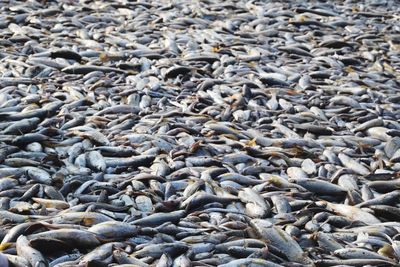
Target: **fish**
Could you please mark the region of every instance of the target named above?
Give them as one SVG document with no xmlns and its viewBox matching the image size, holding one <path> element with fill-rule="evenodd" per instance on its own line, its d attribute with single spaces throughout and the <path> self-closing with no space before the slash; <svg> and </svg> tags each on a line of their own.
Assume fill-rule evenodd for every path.
<svg viewBox="0 0 400 267">
<path fill-rule="evenodd" d="M 282 250 L 287 256 L 289 260 L 296 262 L 303 263 L 311 263 L 311 259 L 305 256 L 304 252 L 297 242 L 284 231 L 265 220 L 259 219 L 253 219 L 251 223 L 254 225 L 259 236 L 264 239 L 271 241 L 272 245 L 276 246 L 277 248 Z"/>
<path fill-rule="evenodd" d="M 365 265 L 395 266 L 400 258 L 398 233 L 399 207 L 397 203 L 400 177 L 399 54 L 400 43 L 398 22 L 400 6 L 396 1 L 287 1 L 194 1 L 161 3 L 157 1 L 61 1 L 44 1 L 15 1 L 0 6 L 0 201 L 0 259 L 16 266 L 301 266 Z"/>
<path fill-rule="evenodd" d="M 29 242 L 26 236 L 22 235 L 20 236 L 19 236 L 16 242 L 16 247 L 18 256 L 20 256 L 26 259 L 31 265 L 32 266 L 42 267 L 47 266 L 47 263 L 44 257 L 41 252 L 33 248 L 29 245 Z"/>
<path fill-rule="evenodd" d="M 115 221 L 108 221 L 106 222 L 101 223 L 91 226 L 93 227 L 88 228 L 88 231 L 91 232 L 104 239 L 119 239 L 119 238 L 132 236 L 138 234 L 139 230 L 135 225 L 133 225 L 126 223 Z"/>
<path fill-rule="evenodd" d="M 27 236 L 28 240 L 39 239 L 45 239 L 47 238 L 54 239 L 66 242 L 67 244 L 74 245 L 78 242 L 80 247 L 94 247 L 100 244 L 97 235 L 88 231 L 81 230 L 77 229 L 58 229 L 56 230 L 52 230 L 44 232 L 32 234 Z"/>
</svg>

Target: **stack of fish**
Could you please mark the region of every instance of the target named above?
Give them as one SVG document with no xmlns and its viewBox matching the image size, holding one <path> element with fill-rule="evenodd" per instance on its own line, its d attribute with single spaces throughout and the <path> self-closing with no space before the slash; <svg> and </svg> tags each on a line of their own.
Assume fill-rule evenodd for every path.
<svg viewBox="0 0 400 267">
<path fill-rule="evenodd" d="M 90 1 L 84 0 L 28 1 L 2 0 L 0 6 L 0 188 L 0 266 L 86 266 L 230 266 L 400 266 L 400 2 L 395 0 L 337 1 L 259 1 L 255 0 L 177 1 Z"/>
</svg>

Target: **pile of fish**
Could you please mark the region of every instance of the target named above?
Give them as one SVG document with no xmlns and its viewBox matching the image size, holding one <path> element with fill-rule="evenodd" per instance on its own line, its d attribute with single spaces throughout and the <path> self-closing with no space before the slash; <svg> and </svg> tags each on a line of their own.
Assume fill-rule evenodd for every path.
<svg viewBox="0 0 400 267">
<path fill-rule="evenodd" d="M 400 2 L 395 0 L 337 1 L 221 1 L 163 1 L 12 0 L 0 2 L 0 16 L 0 266 L 34 267 L 89 266 L 175 266 L 399 266 L 400 248 Z"/>
</svg>

